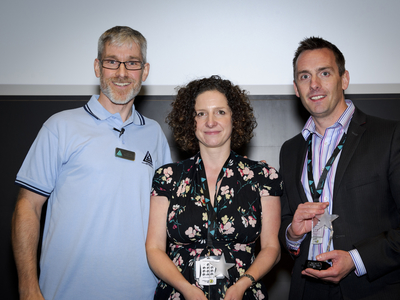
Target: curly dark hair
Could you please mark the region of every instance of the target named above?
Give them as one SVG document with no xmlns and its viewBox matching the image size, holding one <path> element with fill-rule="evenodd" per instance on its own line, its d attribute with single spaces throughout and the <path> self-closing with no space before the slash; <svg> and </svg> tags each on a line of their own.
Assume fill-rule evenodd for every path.
<svg viewBox="0 0 400 300">
<path fill-rule="evenodd" d="M 199 142 L 195 134 L 196 128 L 195 113 L 195 104 L 197 96 L 206 91 L 218 91 L 226 97 L 230 108 L 232 112 L 232 122 L 231 149 L 237 149 L 246 143 L 248 143 L 253 136 L 253 131 L 257 124 L 249 99 L 245 90 L 241 90 L 238 85 L 233 85 L 229 80 L 225 80 L 216 75 L 210 77 L 192 81 L 185 86 L 179 87 L 177 95 L 171 105 L 173 110 L 167 116 L 166 121 L 173 132 L 175 140 L 180 147 L 185 151 L 196 152 L 199 150 Z"/>
</svg>

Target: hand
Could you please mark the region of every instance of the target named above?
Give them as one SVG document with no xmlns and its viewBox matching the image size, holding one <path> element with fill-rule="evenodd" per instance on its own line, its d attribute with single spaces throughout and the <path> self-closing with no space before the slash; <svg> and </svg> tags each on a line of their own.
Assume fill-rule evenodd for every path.
<svg viewBox="0 0 400 300">
<path fill-rule="evenodd" d="M 323 214 L 325 209 L 329 204 L 327 201 L 322 203 L 318 202 L 307 202 L 305 203 L 299 204 L 293 217 L 291 225 L 288 230 L 288 239 L 292 241 L 297 241 L 301 239 L 306 233 L 310 232 L 312 228 L 312 224 L 316 225 L 318 223 L 317 215 Z"/>
<path fill-rule="evenodd" d="M 185 299 L 190 300 L 207 300 L 206 296 L 205 296 L 203 291 L 199 288 L 193 285 L 191 285 L 191 286 L 189 289 L 185 290 L 185 293 L 182 293 Z"/>
<path fill-rule="evenodd" d="M 20 300 L 45 300 L 41 293 L 39 292 L 39 293 L 35 294 L 37 293 L 29 293 L 25 295 L 20 294 Z"/>
<path fill-rule="evenodd" d="M 354 263 L 348 251 L 334 250 L 329 252 L 327 252 L 319 255 L 315 258 L 319 261 L 325 261 L 329 260 L 332 262 L 332 266 L 326 270 L 319 271 L 314 269 L 308 268 L 302 271 L 302 274 L 308 276 L 337 284 L 353 270 L 355 269 Z"/>
<path fill-rule="evenodd" d="M 241 300 L 243 297 L 244 292 L 242 288 L 240 287 L 239 286 L 238 281 L 237 283 L 228 288 L 227 292 L 226 292 L 224 300 Z"/>
</svg>

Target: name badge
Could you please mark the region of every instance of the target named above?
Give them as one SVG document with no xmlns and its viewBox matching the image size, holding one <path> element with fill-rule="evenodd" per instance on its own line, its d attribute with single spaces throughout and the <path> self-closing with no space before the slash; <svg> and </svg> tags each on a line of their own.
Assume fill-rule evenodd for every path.
<svg viewBox="0 0 400 300">
<path fill-rule="evenodd" d="M 115 151 L 115 157 L 117 157 L 133 161 L 135 161 L 135 152 L 134 152 L 127 150 L 119 148 L 116 148 Z"/>
</svg>

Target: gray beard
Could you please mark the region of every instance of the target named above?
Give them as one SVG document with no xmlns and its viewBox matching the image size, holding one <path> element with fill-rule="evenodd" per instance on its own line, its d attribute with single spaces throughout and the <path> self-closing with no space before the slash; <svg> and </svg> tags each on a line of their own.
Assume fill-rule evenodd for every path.
<svg viewBox="0 0 400 300">
<path fill-rule="evenodd" d="M 117 98 L 112 90 L 109 85 L 103 84 L 105 85 L 104 87 L 102 82 L 100 86 L 100 87 L 103 94 L 113 103 L 117 105 L 123 105 L 128 103 L 136 97 L 139 92 L 141 88 L 141 85 L 140 85 L 136 88 L 131 90 L 129 94 L 128 93 L 125 99 L 117 99 Z"/>
<path fill-rule="evenodd" d="M 136 97 L 139 92 L 140 91 L 142 82 L 140 81 L 139 85 L 135 88 L 131 90 L 129 94 L 128 93 L 125 99 L 118 100 L 114 93 L 110 87 L 110 84 L 109 84 L 104 80 L 102 72 L 102 68 L 100 68 L 100 88 L 103 94 L 113 103 L 117 105 L 123 105 L 128 103 Z"/>
</svg>

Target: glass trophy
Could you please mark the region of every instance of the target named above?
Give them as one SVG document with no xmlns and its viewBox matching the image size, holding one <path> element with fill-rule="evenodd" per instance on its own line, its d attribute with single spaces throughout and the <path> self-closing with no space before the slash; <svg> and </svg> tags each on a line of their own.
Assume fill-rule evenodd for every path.
<svg viewBox="0 0 400 300">
<path fill-rule="evenodd" d="M 328 262 L 324 261 L 318 261 L 314 258 L 320 253 L 314 254 L 315 245 L 322 245 L 323 239 L 323 234 L 325 230 L 325 227 L 329 229 L 329 235 L 327 247 L 325 252 L 329 252 L 334 232 L 333 229 L 332 222 L 340 216 L 333 214 L 329 214 L 329 208 L 326 206 L 324 214 L 315 217 L 320 220 L 318 222 L 314 227 L 314 223 L 312 220 L 311 243 L 311 247 L 313 247 L 312 252 L 312 260 L 307 260 L 304 269 L 311 268 L 317 270 L 326 270 L 331 266 Z"/>
</svg>

